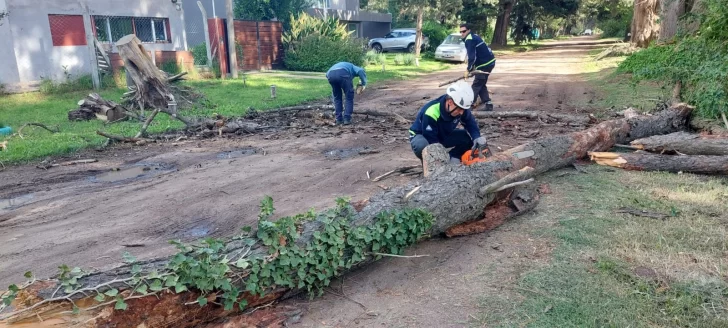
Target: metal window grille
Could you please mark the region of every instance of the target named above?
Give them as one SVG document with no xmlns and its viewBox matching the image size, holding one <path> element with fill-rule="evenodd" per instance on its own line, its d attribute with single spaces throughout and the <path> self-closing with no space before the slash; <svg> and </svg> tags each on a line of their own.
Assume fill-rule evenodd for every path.
<svg viewBox="0 0 728 328">
<path fill-rule="evenodd" d="M 93 16 L 95 36 L 101 43 L 113 43 L 125 36 L 129 34 L 134 34 L 142 43 L 164 43 L 169 42 L 169 32 L 167 28 L 167 18 L 139 17 L 115 16 Z"/>
</svg>

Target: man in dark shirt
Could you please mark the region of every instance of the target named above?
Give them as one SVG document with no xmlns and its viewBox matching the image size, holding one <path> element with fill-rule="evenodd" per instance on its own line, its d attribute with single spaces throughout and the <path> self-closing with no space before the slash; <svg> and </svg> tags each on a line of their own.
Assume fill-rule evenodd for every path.
<svg viewBox="0 0 728 328">
<path fill-rule="evenodd" d="M 472 86 L 475 97 L 480 97 L 481 102 L 485 104 L 485 111 L 493 111 L 493 105 L 486 85 L 490 74 L 495 66 L 495 57 L 491 50 L 481 37 L 473 33 L 469 24 L 461 24 L 459 30 L 467 51 L 468 59 L 468 65 L 465 74 L 466 79 L 470 73 L 476 70 L 489 73 L 487 74 L 475 74 L 474 80 Z"/>
</svg>

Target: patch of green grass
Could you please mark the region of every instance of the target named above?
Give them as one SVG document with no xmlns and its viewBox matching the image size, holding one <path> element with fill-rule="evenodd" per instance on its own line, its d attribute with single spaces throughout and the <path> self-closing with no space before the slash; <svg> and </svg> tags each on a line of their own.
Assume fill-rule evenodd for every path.
<svg viewBox="0 0 728 328">
<path fill-rule="evenodd" d="M 655 82 L 646 81 L 638 82 L 633 81 L 629 75 L 616 73 L 617 66 L 627 57 L 607 57 L 596 62 L 592 59 L 604 49 L 599 49 L 590 51 L 590 55 L 583 65 L 582 72 L 584 72 L 587 83 L 591 84 L 597 93 L 594 102 L 575 105 L 588 106 L 596 109 L 595 115 L 602 116 L 611 111 L 621 111 L 631 106 L 641 112 L 649 112 L 655 109 L 658 103 L 669 99 L 670 90 Z"/>
<path fill-rule="evenodd" d="M 54 155 L 68 154 L 84 148 L 98 146 L 106 139 L 95 134 L 96 130 L 102 130 L 113 134 L 132 136 L 139 130 L 140 122 L 122 122 L 107 126 L 97 120 L 86 122 L 70 122 L 67 118 L 67 111 L 77 108 L 77 102 L 85 97 L 91 90 L 46 94 L 38 92 L 0 96 L 0 121 L 5 122 L 16 131 L 25 123 L 36 122 L 52 126 L 59 126 L 61 132 L 54 134 L 36 127 L 26 127 L 23 132 L 24 139 L 17 137 L 8 138 L 8 151 L 0 152 L 0 160 L 6 164 L 20 163 Z M 243 116 L 249 108 L 262 110 L 294 105 L 309 101 L 326 99 L 331 93 L 330 84 L 324 79 L 296 78 L 266 74 L 247 74 L 245 87 L 242 79 L 212 80 L 192 80 L 185 83 L 196 88 L 208 97 L 210 105 L 186 110 L 181 113 L 185 115 L 210 116 L 215 113 L 225 116 Z M 387 59 L 383 73 L 380 66 L 371 66 L 367 68 L 368 82 L 374 85 L 385 80 L 404 79 L 447 68 L 452 65 L 430 60 L 420 60 L 420 67 L 412 66 L 395 66 L 392 54 Z M 180 129 L 183 125 L 161 113 L 148 129 L 149 133 L 157 133 Z M 107 100 L 119 101 L 124 89 L 105 89 L 99 93 Z M 274 83 L 277 88 L 277 99 L 270 99 L 270 87 Z"/>
<path fill-rule="evenodd" d="M 547 197 L 543 215 L 553 217 L 554 225 L 546 233 L 558 241 L 550 266 L 533 270 L 522 276 L 512 288 L 512 293 L 481 297 L 478 302 L 482 310 L 471 323 L 475 326 L 502 327 L 524 326 L 533 327 L 728 327 L 728 263 L 724 260 L 728 249 L 726 234 L 728 227 L 728 181 L 722 178 L 710 178 L 687 174 L 650 173 L 615 171 L 601 167 L 589 167 L 590 173 L 547 179 L 555 193 Z M 664 220 L 633 216 L 614 212 L 622 206 L 674 215 Z M 533 232 L 541 237 L 543 230 Z"/>
</svg>

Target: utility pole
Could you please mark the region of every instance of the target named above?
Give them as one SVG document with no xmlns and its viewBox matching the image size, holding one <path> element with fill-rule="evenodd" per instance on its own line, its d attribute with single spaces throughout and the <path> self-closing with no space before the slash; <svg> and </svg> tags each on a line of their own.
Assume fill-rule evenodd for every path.
<svg viewBox="0 0 728 328">
<path fill-rule="evenodd" d="M 227 21 L 228 47 L 228 52 L 230 55 L 230 69 L 232 74 L 232 78 L 236 79 L 238 77 L 237 54 L 235 44 L 235 40 L 233 8 L 233 0 L 226 0 Z"/>
</svg>

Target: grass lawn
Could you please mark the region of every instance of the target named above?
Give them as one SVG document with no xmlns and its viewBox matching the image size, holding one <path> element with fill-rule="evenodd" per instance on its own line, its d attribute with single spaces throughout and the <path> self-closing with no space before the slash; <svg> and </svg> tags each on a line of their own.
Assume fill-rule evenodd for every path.
<svg viewBox="0 0 728 328">
<path fill-rule="evenodd" d="M 95 134 L 95 130 L 103 130 L 110 133 L 132 136 L 139 130 L 139 122 L 122 122 L 107 126 L 97 120 L 86 122 L 70 122 L 67 118 L 67 111 L 77 108 L 76 103 L 92 91 L 86 90 L 61 94 L 30 93 L 0 96 L 0 122 L 9 125 L 16 131 L 26 122 L 36 122 L 59 127 L 61 132 L 54 134 L 37 127 L 26 127 L 23 131 L 24 140 L 19 137 L 0 137 L 0 141 L 8 140 L 8 151 L 0 152 L 0 161 L 6 164 L 27 162 L 53 155 L 68 154 L 83 148 L 101 145 L 106 139 Z M 187 110 L 184 114 L 207 116 L 216 113 L 226 116 L 241 116 L 250 108 L 267 109 L 294 105 L 304 102 L 328 98 L 330 94 L 330 87 L 325 79 L 305 78 L 306 75 L 318 75 L 314 74 L 290 74 L 303 76 L 299 78 L 269 74 L 247 74 L 245 87 L 242 79 L 232 80 L 198 80 L 184 82 L 198 89 L 208 97 L 209 106 Z M 372 66 L 367 69 L 368 80 L 372 85 L 385 80 L 410 78 L 422 74 L 449 68 L 453 65 L 429 60 L 420 60 L 420 67 L 394 65 L 394 54 L 388 54 L 385 72 L 381 72 L 381 66 Z M 182 124 L 163 114 L 159 114 L 149 129 L 149 133 L 157 133 L 181 128 Z M 107 89 L 99 92 L 105 99 L 118 101 L 123 93 L 123 89 Z M 277 96 L 275 100 L 270 99 L 270 87 L 273 83 L 277 86 Z"/>
</svg>

